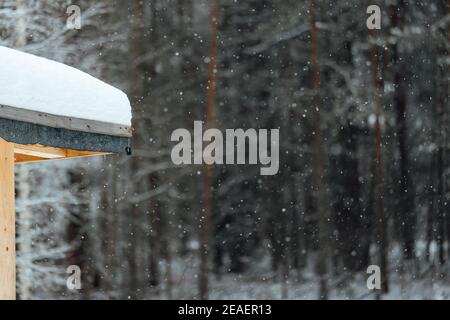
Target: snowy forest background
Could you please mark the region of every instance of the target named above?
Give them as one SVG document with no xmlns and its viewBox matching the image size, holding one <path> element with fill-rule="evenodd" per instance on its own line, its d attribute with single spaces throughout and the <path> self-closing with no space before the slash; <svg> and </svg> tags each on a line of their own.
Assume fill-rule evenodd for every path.
<svg viewBox="0 0 450 320">
<path fill-rule="evenodd" d="M 69 64 L 118 87 L 128 93 L 134 108 L 133 156 L 113 156 L 18 166 L 16 179 L 17 187 L 18 294 L 20 299 L 184 299 L 190 298 L 243 299 L 297 299 L 450 298 L 450 174 L 448 130 L 449 0 L 179 0 L 86 0 L 75 3 L 64 0 L 0 0 L 0 44 Z M 280 128 L 281 168 L 277 176 L 259 176 L 259 166 L 174 166 L 170 159 L 172 130 L 193 127 L 194 120 L 211 119 L 217 128 Z M 383 290 L 368 291 L 366 268 L 374 263 L 382 268 Z M 66 288 L 67 266 L 78 265 L 82 271 L 82 291 L 71 291 Z M 366 25 L 368 5 L 379 4 L 382 12 L 382 30 L 369 31 Z M 82 30 L 66 29 L 67 9 L 72 3 L 81 6 Z"/>
</svg>

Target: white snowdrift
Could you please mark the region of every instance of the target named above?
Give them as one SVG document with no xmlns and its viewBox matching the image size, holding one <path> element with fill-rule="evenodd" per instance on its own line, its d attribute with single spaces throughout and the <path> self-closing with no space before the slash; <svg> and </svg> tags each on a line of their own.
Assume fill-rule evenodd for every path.
<svg viewBox="0 0 450 320">
<path fill-rule="evenodd" d="M 131 108 L 130 103 L 125 93 L 85 73 L 66 65 L 30 54 L 0 46 L 0 105 L 3 105 L 61 116 L 100 121 L 115 124 L 131 126 Z"/>
</svg>

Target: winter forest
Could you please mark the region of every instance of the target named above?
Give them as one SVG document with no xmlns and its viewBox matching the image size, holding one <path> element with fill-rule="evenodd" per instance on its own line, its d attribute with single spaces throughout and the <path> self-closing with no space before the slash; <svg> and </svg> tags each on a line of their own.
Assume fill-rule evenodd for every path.
<svg viewBox="0 0 450 320">
<path fill-rule="evenodd" d="M 449 0 L 141 0 L 51 0 L 0 0 L 0 45 L 59 61 L 102 79 L 126 92 L 133 108 L 132 156 L 116 155 L 22 165 L 16 167 L 17 245 L 17 293 L 19 299 L 450 299 L 450 232 L 449 89 L 450 4 Z M 280 129 L 279 168 L 277 175 L 260 175 L 260 165 L 205 164 L 177 165 L 171 159 L 171 133 L 180 127 L 193 131 L 195 121 L 204 121 L 204 126 L 224 131 L 229 128 Z M 80 266 L 82 289 L 70 290 L 66 285 L 69 265 Z M 381 7 L 381 29 L 369 29 L 367 9 L 371 4 Z M 81 8 L 81 29 L 66 27 L 71 4 Z M 377 266 L 381 273 L 381 288 L 368 288 L 369 266 Z"/>
</svg>

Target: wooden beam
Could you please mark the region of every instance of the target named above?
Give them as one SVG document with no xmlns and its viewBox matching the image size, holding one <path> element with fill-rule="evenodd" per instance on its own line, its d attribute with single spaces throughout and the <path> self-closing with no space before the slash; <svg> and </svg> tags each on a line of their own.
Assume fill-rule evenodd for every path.
<svg viewBox="0 0 450 320">
<path fill-rule="evenodd" d="M 15 242 L 15 207 L 14 172 L 14 145 L 0 139 L 0 300 L 16 300 L 16 265 Z"/>
<path fill-rule="evenodd" d="M 22 145 L 14 144 L 14 153 L 16 154 L 35 157 L 46 159 L 51 159 L 66 158 L 66 149 L 57 148 L 40 146 L 41 145 Z"/>
<path fill-rule="evenodd" d="M 19 154 L 15 154 L 15 162 L 16 164 L 21 163 L 38 162 L 48 160 L 48 159 L 37 157 L 26 155 Z"/>
<path fill-rule="evenodd" d="M 68 149 L 49 147 L 38 145 L 26 145 L 14 144 L 15 163 L 38 162 L 48 160 L 60 160 L 69 158 L 73 158 L 90 156 L 105 155 L 110 153 L 95 152 L 85 151 L 80 151 Z"/>
</svg>

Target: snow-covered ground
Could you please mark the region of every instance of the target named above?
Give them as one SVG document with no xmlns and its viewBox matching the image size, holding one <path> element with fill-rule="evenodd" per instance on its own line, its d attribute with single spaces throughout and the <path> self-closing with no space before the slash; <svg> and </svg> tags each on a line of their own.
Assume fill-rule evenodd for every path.
<svg viewBox="0 0 450 320">
<path fill-rule="evenodd" d="M 287 281 L 283 281 L 280 275 L 275 274 L 271 269 L 269 259 L 262 259 L 258 265 L 252 267 L 250 271 L 241 274 L 225 273 L 218 277 L 212 274 L 210 278 L 209 299 L 235 299 L 239 300 L 264 299 L 279 299 L 312 300 L 317 299 L 319 290 L 318 286 L 319 280 L 317 276 L 313 271 L 314 267 L 313 262 L 300 272 L 292 271 Z M 390 270 L 390 290 L 388 294 L 383 295 L 381 299 L 450 299 L 450 281 L 444 277 L 445 271 L 428 266 L 421 268 L 404 266 L 403 270 L 394 266 L 396 260 L 392 258 Z M 172 267 L 173 281 L 172 296 L 176 299 L 197 299 L 198 272 L 198 260 L 196 255 L 191 255 L 182 260 L 177 258 Z M 339 276 L 328 279 L 330 291 L 328 299 L 336 300 L 365 300 L 376 299 L 376 291 L 369 290 L 366 284 L 368 275 L 362 272 L 351 277 Z M 159 292 L 155 293 L 155 298 L 162 299 L 168 299 L 166 280 L 163 287 Z M 163 277 L 165 268 L 163 268 Z"/>
<path fill-rule="evenodd" d="M 99 121 L 127 126 L 131 126 L 131 109 L 129 100 L 125 93 L 79 70 L 63 64 L 16 50 L 0 46 L 0 105 L 4 105 L 56 115 Z"/>
</svg>

